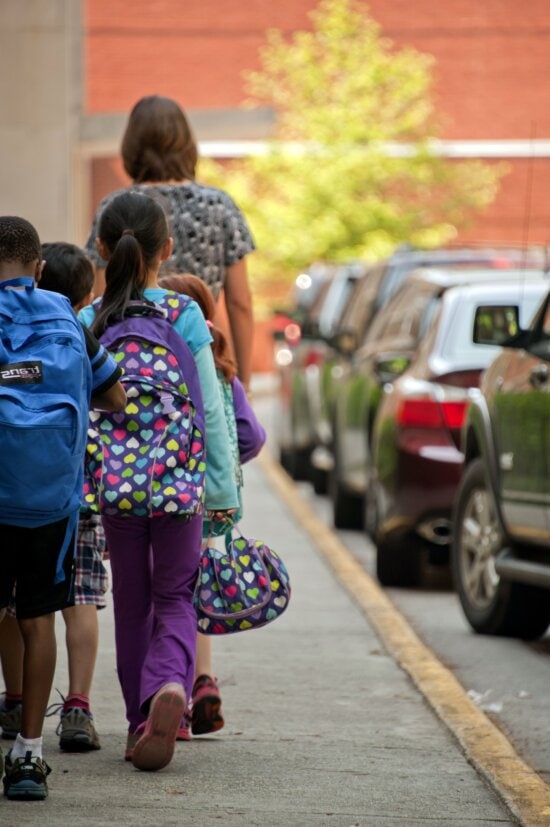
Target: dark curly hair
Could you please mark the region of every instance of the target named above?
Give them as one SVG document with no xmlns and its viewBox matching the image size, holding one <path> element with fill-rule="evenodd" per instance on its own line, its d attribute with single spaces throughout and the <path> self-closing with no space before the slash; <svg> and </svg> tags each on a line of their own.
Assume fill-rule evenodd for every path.
<svg viewBox="0 0 550 827">
<path fill-rule="evenodd" d="M 171 99 L 155 95 L 141 98 L 134 106 L 130 114 L 121 145 L 121 154 L 125 170 L 135 183 L 194 180 L 198 156 L 197 144 L 189 124 L 180 106 Z"/>
<path fill-rule="evenodd" d="M 33 225 L 25 219 L 15 216 L 0 216 L 0 264 L 19 263 L 24 267 L 41 261 L 41 248 L 39 236 Z"/>
</svg>

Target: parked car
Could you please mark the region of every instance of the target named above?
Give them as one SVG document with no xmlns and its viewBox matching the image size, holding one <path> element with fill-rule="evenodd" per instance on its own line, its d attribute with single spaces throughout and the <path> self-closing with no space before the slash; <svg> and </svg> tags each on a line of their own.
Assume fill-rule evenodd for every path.
<svg viewBox="0 0 550 827">
<path fill-rule="evenodd" d="M 388 306 L 386 324 L 380 319 L 380 346 L 375 349 L 372 363 L 371 392 L 375 397 L 369 411 L 376 409 L 368 451 L 369 459 L 366 470 L 366 526 L 376 545 L 377 578 L 385 585 L 411 586 L 419 583 L 426 563 L 447 564 L 452 536 L 451 518 L 454 499 L 462 475 L 463 465 L 460 437 L 472 393 L 478 388 L 482 373 L 499 351 L 498 343 L 517 333 L 519 323 L 526 325 L 532 318 L 548 289 L 548 280 L 538 271 L 461 270 L 448 268 L 416 271 Z M 393 341 L 388 341 L 388 329 L 400 316 L 403 329 L 417 334 L 418 348 L 402 334 Z M 480 344 L 479 335 L 492 344 Z"/>
<path fill-rule="evenodd" d="M 364 266 L 353 263 L 336 266 L 324 266 L 323 280 L 314 299 L 301 322 L 300 336 L 294 335 L 294 342 L 289 344 L 290 357 L 280 367 L 279 447 L 281 463 L 295 479 L 309 479 L 311 475 L 310 455 L 314 445 L 315 433 L 313 426 L 323 396 L 322 387 L 324 383 L 322 372 L 323 366 L 330 361 L 332 350 L 330 342 L 336 330 L 341 316 L 351 296 L 354 285 L 364 270 Z"/>
<path fill-rule="evenodd" d="M 279 394 L 278 431 L 279 459 L 284 468 L 294 477 L 298 479 L 308 473 L 310 449 L 307 432 L 303 435 L 294 425 L 296 405 L 295 399 L 303 396 L 301 389 L 304 380 L 303 371 L 307 365 L 313 339 L 312 334 L 318 330 L 319 313 L 334 273 L 334 268 L 330 264 L 316 263 L 297 277 L 293 290 L 290 307 L 287 315 L 288 323 L 279 325 L 280 329 L 274 332 L 275 348 L 274 359 L 279 379 Z"/>
<path fill-rule="evenodd" d="M 545 299 L 532 324 L 507 342 L 485 373 L 479 392 L 471 402 L 462 435 L 465 469 L 458 493 L 453 516 L 452 568 L 456 587 L 464 613 L 473 629 L 480 633 L 535 638 L 545 633 L 550 621 L 550 293 Z M 480 344 L 488 339 L 481 329 L 476 338 Z"/>
<path fill-rule="evenodd" d="M 425 251 L 403 246 L 387 259 L 367 268 L 357 282 L 349 302 L 328 342 L 330 357 L 320 370 L 322 376 L 320 402 L 315 408 L 305 408 L 314 435 L 310 459 L 312 479 L 317 491 L 324 491 L 327 475 L 331 486 L 336 527 L 358 527 L 362 524 L 363 511 L 360 499 L 363 490 L 360 481 L 340 477 L 334 466 L 335 459 L 333 434 L 343 410 L 347 407 L 347 398 L 355 383 L 354 354 L 363 341 L 376 315 L 401 286 L 412 271 L 419 267 L 439 267 L 454 264 L 476 267 L 484 265 L 502 269 L 510 268 L 520 258 L 520 251 L 479 248 L 454 248 Z M 529 251 L 529 261 L 536 254 Z M 346 399 L 343 403 L 340 399 L 341 395 Z M 335 410 L 338 404 L 340 414 Z"/>
</svg>

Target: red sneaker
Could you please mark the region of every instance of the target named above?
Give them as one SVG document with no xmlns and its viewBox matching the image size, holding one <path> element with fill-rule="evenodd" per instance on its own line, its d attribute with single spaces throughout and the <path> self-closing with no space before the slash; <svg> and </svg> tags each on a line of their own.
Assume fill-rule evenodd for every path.
<svg viewBox="0 0 550 827">
<path fill-rule="evenodd" d="M 149 713 L 142 735 L 134 746 L 131 761 L 137 769 L 149 771 L 159 770 L 169 764 L 173 756 L 177 733 L 185 710 L 185 694 L 182 687 L 176 683 L 168 683 L 159 690 L 151 701 Z"/>
<path fill-rule="evenodd" d="M 224 719 L 221 713 L 221 698 L 216 679 L 208 675 L 200 675 L 196 680 L 193 686 L 191 708 L 191 730 L 194 735 L 206 734 L 220 730 L 224 725 Z"/>
<path fill-rule="evenodd" d="M 179 728 L 177 733 L 176 740 L 179 741 L 188 741 L 191 739 L 190 722 L 190 714 L 187 709 L 181 720 Z"/>
</svg>

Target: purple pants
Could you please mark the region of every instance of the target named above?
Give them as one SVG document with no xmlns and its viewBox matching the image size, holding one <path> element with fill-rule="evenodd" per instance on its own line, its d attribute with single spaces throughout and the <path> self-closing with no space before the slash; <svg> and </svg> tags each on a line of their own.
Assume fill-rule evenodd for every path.
<svg viewBox="0 0 550 827">
<path fill-rule="evenodd" d="M 183 686 L 189 699 L 194 677 L 197 625 L 196 614 L 192 600 L 200 559 L 202 515 L 183 523 L 169 516 L 150 518 L 116 516 L 103 518 L 112 572 L 117 670 L 131 732 L 146 719 L 150 699 L 167 682 L 176 682 Z"/>
</svg>

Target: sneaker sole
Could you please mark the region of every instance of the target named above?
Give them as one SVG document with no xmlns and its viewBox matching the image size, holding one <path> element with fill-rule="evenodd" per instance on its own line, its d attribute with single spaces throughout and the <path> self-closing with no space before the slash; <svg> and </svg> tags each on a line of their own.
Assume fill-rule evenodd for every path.
<svg viewBox="0 0 550 827">
<path fill-rule="evenodd" d="M 175 690 L 165 690 L 154 698 L 143 734 L 136 744 L 133 751 L 131 761 L 136 768 L 145 771 L 153 771 L 161 769 L 169 764 L 173 756 L 175 747 L 176 737 L 185 708 L 184 694 Z"/>
<path fill-rule="evenodd" d="M 191 732 L 195 735 L 207 734 L 221 730 L 224 725 L 224 719 L 220 712 L 221 706 L 221 698 L 217 695 L 205 695 L 197 701 L 193 703 L 191 728 Z"/>
<path fill-rule="evenodd" d="M 44 785 L 29 781 L 21 781 L 16 784 L 10 785 L 9 788 L 5 789 L 5 796 L 10 800 L 43 800 L 47 798 L 48 794 L 48 790 Z"/>
<path fill-rule="evenodd" d="M 64 738 L 60 738 L 59 746 L 62 751 L 67 752 L 82 752 L 96 750 L 101 748 L 100 744 L 92 741 L 88 735 L 84 733 L 75 734 Z"/>
</svg>

